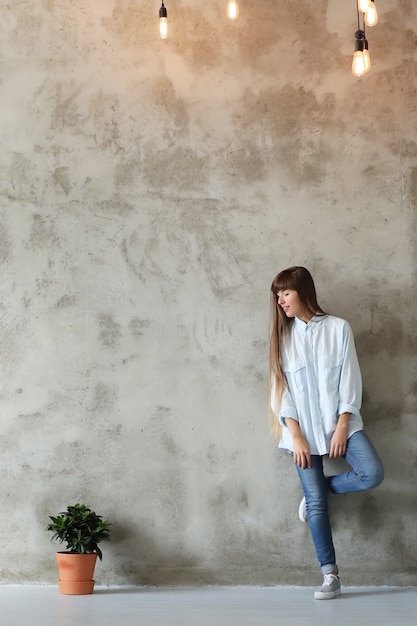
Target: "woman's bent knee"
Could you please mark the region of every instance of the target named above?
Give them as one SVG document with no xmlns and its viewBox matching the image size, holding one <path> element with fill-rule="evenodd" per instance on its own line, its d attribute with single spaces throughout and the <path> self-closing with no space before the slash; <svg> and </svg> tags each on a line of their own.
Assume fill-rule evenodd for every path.
<svg viewBox="0 0 417 626">
<path fill-rule="evenodd" d="M 366 477 L 366 489 L 372 489 L 377 487 L 383 482 L 384 478 L 384 468 L 381 462 L 377 463 L 370 470 Z"/>
<path fill-rule="evenodd" d="M 372 488 L 374 488 L 378 486 L 383 482 L 384 478 L 384 468 L 382 464 L 383 463 L 381 463 L 378 469 L 374 473 L 374 477 Z"/>
</svg>

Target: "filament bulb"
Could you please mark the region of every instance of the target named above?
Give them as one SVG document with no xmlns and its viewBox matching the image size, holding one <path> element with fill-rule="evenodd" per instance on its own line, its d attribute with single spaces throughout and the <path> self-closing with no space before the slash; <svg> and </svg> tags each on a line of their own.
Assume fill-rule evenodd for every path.
<svg viewBox="0 0 417 626">
<path fill-rule="evenodd" d="M 374 0 L 371 0 L 370 4 L 365 14 L 365 24 L 370 27 L 375 26 L 378 22 L 378 15 L 376 7 Z"/>
<path fill-rule="evenodd" d="M 365 70 L 364 73 L 366 73 L 370 71 L 371 67 L 371 62 L 369 52 L 367 48 L 365 48 L 363 52 L 363 61 Z"/>
<path fill-rule="evenodd" d="M 368 9 L 370 4 L 370 0 L 358 0 L 358 8 L 362 13 L 366 13 Z"/>
<path fill-rule="evenodd" d="M 355 51 L 352 64 L 352 72 L 355 76 L 360 77 L 366 72 L 365 65 L 365 61 L 363 51 L 359 50 Z"/>
<path fill-rule="evenodd" d="M 166 6 L 165 8 L 164 3 L 162 0 L 162 4 L 159 10 L 159 19 L 160 35 L 161 39 L 165 40 L 167 37 L 168 32 L 167 11 Z"/>
<path fill-rule="evenodd" d="M 233 21 L 234 20 L 236 20 L 239 16 L 239 9 L 238 5 L 237 0 L 229 0 L 227 7 L 226 13 L 228 18 Z"/>
</svg>

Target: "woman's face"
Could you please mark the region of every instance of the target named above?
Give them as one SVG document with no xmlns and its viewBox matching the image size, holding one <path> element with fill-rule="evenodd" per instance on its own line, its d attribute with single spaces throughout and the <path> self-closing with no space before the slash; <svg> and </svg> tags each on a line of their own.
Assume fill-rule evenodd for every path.
<svg viewBox="0 0 417 626">
<path fill-rule="evenodd" d="M 306 312 L 304 308 L 296 290 L 288 289 L 277 292 L 277 301 L 278 305 L 282 308 L 286 315 L 290 318 L 296 317 L 300 319 L 305 322 L 307 322 L 311 319 L 311 315 Z"/>
</svg>

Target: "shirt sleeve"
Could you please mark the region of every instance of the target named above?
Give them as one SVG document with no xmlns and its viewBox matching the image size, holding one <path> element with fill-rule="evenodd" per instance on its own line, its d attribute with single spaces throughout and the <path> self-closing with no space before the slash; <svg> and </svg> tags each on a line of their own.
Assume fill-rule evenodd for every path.
<svg viewBox="0 0 417 626">
<path fill-rule="evenodd" d="M 343 331 L 343 359 L 340 377 L 339 388 L 339 401 L 337 414 L 350 413 L 353 415 L 359 415 L 362 401 L 362 379 L 352 331 L 349 324 L 346 321 Z"/>
<path fill-rule="evenodd" d="M 294 404 L 290 393 L 287 387 L 284 389 L 280 408 L 276 403 L 276 384 L 274 379 L 271 386 L 271 407 L 274 413 L 277 417 L 281 425 L 285 427 L 286 426 L 285 419 L 287 417 L 294 419 L 298 422 L 298 414 Z"/>
<path fill-rule="evenodd" d="M 279 414 L 279 420 L 282 425 L 286 427 L 285 419 L 286 417 L 291 418 L 298 422 L 299 421 L 298 414 L 297 410 L 294 404 L 289 390 L 285 387 L 283 394 L 283 396 Z"/>
</svg>

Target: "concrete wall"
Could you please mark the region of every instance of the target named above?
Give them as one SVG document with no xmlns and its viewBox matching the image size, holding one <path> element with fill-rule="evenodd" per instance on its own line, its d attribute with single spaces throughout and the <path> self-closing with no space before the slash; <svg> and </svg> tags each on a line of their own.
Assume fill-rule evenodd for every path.
<svg viewBox="0 0 417 626">
<path fill-rule="evenodd" d="M 354 330 L 364 378 L 364 419 L 386 466 L 386 481 L 376 492 L 332 500 L 335 540 L 345 584 L 417 584 L 416 461 L 417 346 L 416 317 L 417 234 L 416 51 L 417 5 L 410 0 L 378 0 L 380 24 L 368 34 L 373 70 L 360 81 L 350 74 L 356 24 L 355 0 L 241 0 L 241 18 L 233 24 L 224 18 L 225 0 L 166 0 L 171 26 L 166 43 L 158 35 L 159 0 L 10 0 L 2 6 L 0 53 L 1 149 L 0 153 L 1 371 L 0 492 L 1 582 L 55 582 L 55 549 L 45 528 L 49 516 L 80 500 L 113 522 L 113 543 L 106 545 L 95 576 L 99 584 L 166 583 L 315 583 L 319 574 L 307 528 L 296 520 L 301 489 L 291 461 L 277 452 L 268 430 L 266 413 L 269 285 L 276 272 L 291 264 L 306 264 L 314 274 L 322 306 L 350 320 Z"/>
</svg>

